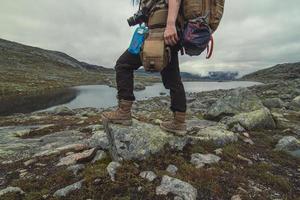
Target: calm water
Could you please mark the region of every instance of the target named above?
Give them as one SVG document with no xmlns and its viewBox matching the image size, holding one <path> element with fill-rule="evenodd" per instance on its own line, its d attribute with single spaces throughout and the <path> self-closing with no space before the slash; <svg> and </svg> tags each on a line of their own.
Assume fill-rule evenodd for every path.
<svg viewBox="0 0 300 200">
<path fill-rule="evenodd" d="M 111 107 L 117 104 L 116 96 L 117 92 L 115 88 L 113 88 L 103 85 L 89 85 L 85 86 L 79 86 L 74 88 L 79 91 L 77 97 L 70 102 L 63 105 L 73 109 L 76 108 L 88 107 L 105 108 Z M 220 89 L 229 89 L 241 87 L 248 87 L 260 84 L 256 82 L 238 81 L 232 82 L 184 82 L 186 92 L 193 92 L 210 91 Z M 168 94 L 168 92 L 160 82 L 151 86 L 146 87 L 146 89 L 142 91 L 138 91 L 134 92 L 137 100 L 140 100 L 152 97 L 159 96 L 161 92 Z M 46 110 L 49 110 L 55 108 L 54 106 L 50 108 Z"/>
</svg>

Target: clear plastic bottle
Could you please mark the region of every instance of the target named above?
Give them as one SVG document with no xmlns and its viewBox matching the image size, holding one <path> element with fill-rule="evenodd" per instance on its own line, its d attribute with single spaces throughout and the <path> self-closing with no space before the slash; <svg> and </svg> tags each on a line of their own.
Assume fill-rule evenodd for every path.
<svg viewBox="0 0 300 200">
<path fill-rule="evenodd" d="M 139 54 L 141 50 L 141 48 L 144 42 L 146 35 L 148 31 L 148 27 L 146 27 L 144 23 L 140 25 L 139 26 L 135 31 L 129 47 L 128 50 L 131 53 L 135 55 Z"/>
</svg>

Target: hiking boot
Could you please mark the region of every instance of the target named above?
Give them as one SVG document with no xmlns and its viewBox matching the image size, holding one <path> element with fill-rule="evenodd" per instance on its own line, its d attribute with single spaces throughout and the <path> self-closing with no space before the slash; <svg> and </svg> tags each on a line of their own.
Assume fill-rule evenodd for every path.
<svg viewBox="0 0 300 200">
<path fill-rule="evenodd" d="M 161 129 L 162 129 L 169 132 L 173 133 L 180 136 L 183 136 L 187 134 L 187 129 L 185 121 L 186 115 L 186 113 L 184 112 L 176 112 L 175 111 L 173 120 L 164 122 L 163 121 L 160 125 Z"/>
<path fill-rule="evenodd" d="M 102 113 L 102 119 L 115 124 L 130 125 L 132 124 L 131 108 L 132 108 L 133 101 L 119 100 L 118 107 L 115 111 L 107 112 Z"/>
</svg>

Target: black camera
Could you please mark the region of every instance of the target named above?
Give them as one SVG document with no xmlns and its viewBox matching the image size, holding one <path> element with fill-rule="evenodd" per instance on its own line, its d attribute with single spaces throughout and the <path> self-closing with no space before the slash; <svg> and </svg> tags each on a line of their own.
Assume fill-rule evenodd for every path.
<svg viewBox="0 0 300 200">
<path fill-rule="evenodd" d="M 127 20 L 129 25 L 130 26 L 134 26 L 138 24 L 140 24 L 144 22 L 146 22 L 147 18 L 147 14 L 146 16 L 142 10 L 140 10 L 131 17 Z"/>
</svg>

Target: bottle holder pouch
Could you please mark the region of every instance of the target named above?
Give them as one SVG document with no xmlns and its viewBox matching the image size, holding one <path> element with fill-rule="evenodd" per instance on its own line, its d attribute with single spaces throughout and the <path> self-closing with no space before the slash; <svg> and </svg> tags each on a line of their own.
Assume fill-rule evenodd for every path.
<svg viewBox="0 0 300 200">
<path fill-rule="evenodd" d="M 146 39 L 144 43 L 142 52 L 141 53 L 141 59 L 145 70 L 151 72 L 160 72 L 170 63 L 171 57 L 171 52 L 170 48 L 165 45 L 164 36 L 164 34 L 165 28 L 158 28 L 156 29 L 150 29 L 150 30 Z"/>
</svg>

